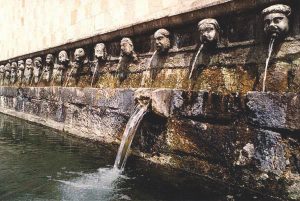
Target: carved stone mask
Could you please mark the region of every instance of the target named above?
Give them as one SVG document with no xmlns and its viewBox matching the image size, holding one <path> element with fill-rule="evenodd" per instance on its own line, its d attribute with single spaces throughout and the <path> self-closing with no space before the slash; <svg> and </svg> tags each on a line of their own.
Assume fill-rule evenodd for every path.
<svg viewBox="0 0 300 201">
<path fill-rule="evenodd" d="M 158 52 L 167 52 L 170 48 L 171 44 L 170 43 L 170 37 L 169 39 L 170 33 L 165 29 L 160 29 L 156 31 L 154 35 L 155 40 L 156 48 Z"/>
<path fill-rule="evenodd" d="M 11 66 L 11 73 L 15 73 L 17 68 L 17 63 L 15 62 L 13 62 Z"/>
<path fill-rule="evenodd" d="M 47 54 L 46 59 L 46 64 L 48 65 L 52 65 L 54 63 L 54 59 L 52 54 Z"/>
<path fill-rule="evenodd" d="M 26 65 L 27 70 L 28 69 L 32 69 L 33 66 L 32 65 L 33 61 L 32 63 L 32 59 L 26 59 L 26 63 L 25 61 Z"/>
<path fill-rule="evenodd" d="M 35 67 L 40 68 L 42 65 L 42 61 L 41 57 L 36 57 L 34 60 Z"/>
<path fill-rule="evenodd" d="M 211 44 L 215 44 L 218 42 L 219 38 L 219 33 L 220 29 L 218 23 L 215 19 L 208 18 L 208 19 L 201 20 L 198 24 L 198 28 L 200 35 L 200 41 L 202 44 L 206 44 L 210 43 Z"/>
<path fill-rule="evenodd" d="M 67 52 L 64 50 L 62 51 L 60 51 L 58 55 L 58 59 L 59 63 L 67 63 L 69 60 Z"/>
<path fill-rule="evenodd" d="M 120 43 L 121 49 L 121 57 L 122 55 L 126 55 L 128 56 L 133 54 L 134 50 L 133 43 L 130 38 L 123 38 Z"/>
<path fill-rule="evenodd" d="M 18 63 L 18 70 L 24 70 L 25 66 L 24 65 L 24 61 L 23 60 L 19 60 Z"/>
<path fill-rule="evenodd" d="M 8 73 L 10 72 L 11 68 L 10 62 L 9 64 L 8 62 L 5 66 L 4 70 Z"/>
<path fill-rule="evenodd" d="M 267 36 L 277 37 L 281 37 L 286 35 L 288 33 L 289 29 L 289 22 L 288 17 L 291 13 L 291 8 L 288 6 L 280 4 L 276 4 L 278 5 L 274 5 L 267 8 L 262 11 L 262 15 L 264 16 L 264 30 Z"/>
<path fill-rule="evenodd" d="M 79 62 L 77 61 L 83 61 L 83 60 L 85 56 L 85 52 L 83 48 L 80 48 L 76 49 L 74 53 L 75 61 Z"/>
<path fill-rule="evenodd" d="M 95 57 L 98 59 L 106 60 L 107 54 L 106 48 L 104 43 L 100 43 L 96 44 L 96 45 L 94 49 L 95 53 Z"/>
<path fill-rule="evenodd" d="M 0 65 L 0 73 L 4 73 L 4 67 L 5 69 L 4 65 Z"/>
</svg>

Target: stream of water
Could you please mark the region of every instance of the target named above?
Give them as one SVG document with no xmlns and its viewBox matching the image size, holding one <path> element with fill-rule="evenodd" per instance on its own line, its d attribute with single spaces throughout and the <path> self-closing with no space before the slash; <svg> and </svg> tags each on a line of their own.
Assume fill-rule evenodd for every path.
<svg viewBox="0 0 300 201">
<path fill-rule="evenodd" d="M 189 75 L 189 79 L 191 79 L 194 71 L 195 70 L 196 62 L 198 59 L 199 55 L 202 50 L 204 45 L 202 43 L 198 50 L 193 62 L 190 74 Z"/>
<path fill-rule="evenodd" d="M 143 117 L 146 113 L 148 109 L 148 105 L 142 105 L 138 104 L 135 109 L 128 122 L 125 129 L 124 133 L 122 137 L 121 143 L 119 148 L 118 151 L 114 165 L 115 168 L 121 170 L 119 171 L 123 171 L 130 151 L 130 147 L 138 127 Z"/>
<path fill-rule="evenodd" d="M 263 82 L 263 92 L 265 92 L 266 84 L 267 73 L 269 62 L 273 49 L 274 41 L 275 41 L 275 37 L 272 37 L 269 44 L 268 51 L 268 56 L 266 60 L 264 73 Z"/>
</svg>

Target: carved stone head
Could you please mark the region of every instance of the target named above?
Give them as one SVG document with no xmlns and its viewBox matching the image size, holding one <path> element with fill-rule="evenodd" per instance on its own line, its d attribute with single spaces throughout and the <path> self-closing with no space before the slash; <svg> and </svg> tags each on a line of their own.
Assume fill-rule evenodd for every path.
<svg viewBox="0 0 300 201">
<path fill-rule="evenodd" d="M 171 46 L 170 39 L 170 34 L 168 30 L 164 29 L 161 29 L 157 30 L 154 34 L 155 42 L 157 51 L 161 53 L 169 52 L 167 51 L 169 50 Z"/>
<path fill-rule="evenodd" d="M 5 69 L 5 74 L 8 75 L 10 74 L 11 67 L 10 63 L 7 63 L 5 66 L 4 71 Z"/>
<path fill-rule="evenodd" d="M 11 73 L 15 72 L 13 73 L 15 73 L 17 69 L 17 63 L 16 62 L 12 62 L 11 69 Z"/>
<path fill-rule="evenodd" d="M 121 49 L 121 56 L 126 55 L 128 56 L 133 55 L 134 51 L 134 48 L 132 40 L 129 38 L 123 38 L 120 43 Z"/>
<path fill-rule="evenodd" d="M 69 61 L 69 59 L 66 51 L 64 50 L 63 50 L 59 52 L 58 59 L 59 63 L 64 64 L 68 63 Z"/>
<path fill-rule="evenodd" d="M 95 57 L 99 60 L 106 60 L 107 56 L 107 52 L 106 47 L 104 43 L 99 43 L 95 45 L 94 49 Z"/>
<path fill-rule="evenodd" d="M 20 71 L 24 71 L 25 67 L 24 65 L 24 61 L 23 60 L 19 60 L 18 63 L 18 70 Z"/>
<path fill-rule="evenodd" d="M 219 42 L 219 38 L 220 28 L 218 23 L 215 19 L 209 18 L 201 20 L 198 24 L 198 30 L 200 34 L 200 42 L 203 44 L 217 44 L 218 40 Z"/>
<path fill-rule="evenodd" d="M 25 66 L 26 70 L 30 70 L 33 69 L 33 63 L 32 59 L 26 59 L 25 64 Z"/>
<path fill-rule="evenodd" d="M 13 85 L 16 81 L 17 73 L 17 63 L 15 62 L 13 62 L 11 66 L 11 77 L 10 80 L 12 84 L 13 82 Z"/>
<path fill-rule="evenodd" d="M 82 62 L 84 60 L 85 56 L 85 52 L 83 48 L 77 48 L 74 53 L 74 57 L 76 62 Z"/>
<path fill-rule="evenodd" d="M 51 65 L 54 64 L 54 58 L 52 54 L 47 54 L 46 59 L 46 63 L 47 65 Z"/>
<path fill-rule="evenodd" d="M 40 57 L 36 57 L 34 60 L 34 64 L 36 68 L 41 68 L 42 66 L 42 58 Z"/>
<path fill-rule="evenodd" d="M 4 65 L 0 65 L 0 73 L 4 73 L 5 66 Z"/>
<path fill-rule="evenodd" d="M 280 4 L 276 4 L 266 8 L 262 11 L 262 14 L 264 18 L 264 30 L 267 36 L 272 37 L 282 37 L 286 35 L 288 33 L 289 29 L 289 22 L 288 18 L 291 13 L 291 9 L 289 6 Z"/>
</svg>

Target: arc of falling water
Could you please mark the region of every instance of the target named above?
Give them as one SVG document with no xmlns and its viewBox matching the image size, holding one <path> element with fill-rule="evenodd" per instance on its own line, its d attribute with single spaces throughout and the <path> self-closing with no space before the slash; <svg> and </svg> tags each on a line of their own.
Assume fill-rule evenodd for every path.
<svg viewBox="0 0 300 201">
<path fill-rule="evenodd" d="M 189 75 L 189 79 L 191 79 L 194 69 L 195 71 L 196 62 L 198 58 L 200 53 L 202 50 L 204 45 L 202 43 L 201 46 L 199 48 L 197 53 L 193 62 L 191 71 Z"/>
<path fill-rule="evenodd" d="M 265 67 L 263 81 L 263 92 L 265 92 L 265 86 L 267 75 L 267 71 L 270 58 L 273 50 L 273 46 L 275 39 L 275 37 L 273 36 L 270 41 L 268 49 L 268 58 L 267 56 Z"/>
<path fill-rule="evenodd" d="M 73 65 L 69 74 L 68 75 L 65 85 L 65 87 L 66 87 L 69 81 L 71 75 L 74 69 L 74 65 Z"/>
<path fill-rule="evenodd" d="M 151 66 L 152 61 L 154 57 L 157 53 L 157 50 L 155 50 L 150 59 L 148 67 L 150 75 L 150 79 L 152 79 Z"/>
<path fill-rule="evenodd" d="M 147 71 L 145 71 L 146 73 L 144 77 L 143 75 L 143 78 L 141 82 L 141 85 L 144 86 L 146 81 L 145 79 L 149 79 L 148 78 L 152 80 L 151 65 L 153 59 L 157 52 L 157 50 L 155 51 L 154 52 L 151 57 L 146 70 L 149 70 L 149 75 Z"/>
<path fill-rule="evenodd" d="M 91 87 L 92 87 L 94 79 L 94 78 L 96 71 L 96 70 L 98 66 L 98 63 L 95 67 L 92 78 L 91 83 Z"/>
<path fill-rule="evenodd" d="M 116 160 L 115 158 L 114 168 L 118 169 L 122 171 L 124 169 L 129 153 L 130 147 L 137 129 L 143 117 L 147 112 L 148 111 L 149 103 L 145 105 L 137 105 L 126 126 L 117 155 Z"/>
</svg>

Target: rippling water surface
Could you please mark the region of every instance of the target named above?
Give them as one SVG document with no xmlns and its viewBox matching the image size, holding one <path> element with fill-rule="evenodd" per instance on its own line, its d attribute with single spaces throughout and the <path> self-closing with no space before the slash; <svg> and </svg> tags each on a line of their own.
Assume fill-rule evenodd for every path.
<svg viewBox="0 0 300 201">
<path fill-rule="evenodd" d="M 165 171 L 160 170 L 156 167 L 152 167 L 131 157 L 126 167 L 125 171 L 121 174 L 116 170 L 112 168 L 117 150 L 111 150 L 99 145 L 85 143 L 81 141 L 73 139 L 56 131 L 15 118 L 0 114 L 0 201 L 9 200 L 25 201 L 38 200 L 73 200 L 71 201 L 116 200 L 223 200 L 224 197 L 218 198 L 209 193 L 206 194 L 198 190 L 206 188 L 198 185 L 190 186 L 193 182 L 187 179 L 183 181 L 183 185 L 180 186 L 176 183 L 177 179 L 167 175 L 162 176 Z M 186 175 L 180 175 L 181 178 L 187 178 Z"/>
</svg>

